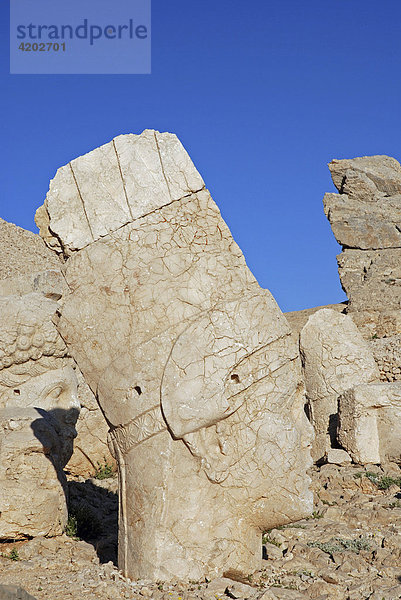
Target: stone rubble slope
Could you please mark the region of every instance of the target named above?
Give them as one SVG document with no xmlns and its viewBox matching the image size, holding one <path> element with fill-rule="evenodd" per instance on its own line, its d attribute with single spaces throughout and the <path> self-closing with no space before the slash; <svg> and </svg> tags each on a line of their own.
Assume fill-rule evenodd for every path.
<svg viewBox="0 0 401 600">
<path fill-rule="evenodd" d="M 32 272 L 36 272 L 48 270 L 59 270 L 61 266 L 58 257 L 47 248 L 40 236 L 6 221 L 0 218 L 0 280 L 12 277 L 16 277 L 22 275 L 29 277 Z"/>
<path fill-rule="evenodd" d="M 240 581 L 224 578 L 188 582 L 164 583 L 147 580 L 132 581 L 124 577 L 111 561 L 115 559 L 117 509 L 116 478 L 103 481 L 76 479 L 69 482 L 73 502 L 87 508 L 87 531 L 96 519 L 104 526 L 94 538 L 81 542 L 65 536 L 50 539 L 41 537 L 27 542 L 3 544 L 0 548 L 0 583 L 19 585 L 38 600 L 82 600 L 142 600 L 149 597 L 158 600 L 227 600 L 231 598 L 257 600 L 394 600 L 401 599 L 401 469 L 392 463 L 384 470 L 376 466 L 364 471 L 363 467 L 327 465 L 311 469 L 315 502 L 313 517 L 271 531 L 264 535 L 263 559 L 258 570 Z M 13 561 L 7 558 L 15 546 L 19 560 Z M 99 563 L 96 547 L 103 562 Z"/>
</svg>

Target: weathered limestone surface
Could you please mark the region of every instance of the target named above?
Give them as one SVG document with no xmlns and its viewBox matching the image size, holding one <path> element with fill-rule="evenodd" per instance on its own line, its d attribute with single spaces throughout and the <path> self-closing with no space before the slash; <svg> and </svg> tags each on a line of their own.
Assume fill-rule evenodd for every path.
<svg viewBox="0 0 401 600">
<path fill-rule="evenodd" d="M 393 338 L 391 342 L 384 342 L 383 347 L 374 344 L 373 351 L 378 362 L 383 380 L 400 380 L 401 354 L 397 349 L 401 340 L 401 166 L 395 159 L 387 156 L 374 156 L 345 160 L 334 160 L 329 165 L 333 181 L 340 194 L 325 194 L 324 207 L 337 241 L 343 246 L 343 252 L 337 257 L 341 282 L 349 300 L 348 311 L 366 339 L 373 341 L 377 338 Z"/>
<path fill-rule="evenodd" d="M 39 235 L 30 232 L 0 219 L 0 297 L 11 296 L 23 296 L 34 292 L 53 300 L 59 300 L 68 289 L 64 277 L 61 272 L 62 263 L 58 257 L 46 247 Z M 67 467 L 70 472 L 77 475 L 92 475 L 97 467 L 97 463 L 105 460 L 109 464 L 114 464 L 114 460 L 111 455 L 107 443 L 108 427 L 94 396 L 77 368 L 76 373 L 79 380 L 78 397 L 82 408 L 77 425 L 77 437 L 74 443 L 74 452 Z"/>
<path fill-rule="evenodd" d="M 337 240 L 343 247 L 343 252 L 338 258 L 340 279 L 349 299 L 349 311 L 372 311 L 387 312 L 401 309 L 401 166 L 394 158 L 383 156 L 374 156 L 345 160 L 333 160 L 329 165 L 333 181 L 340 194 L 326 194 L 323 200 L 325 211 Z"/>
<path fill-rule="evenodd" d="M 78 383 L 77 395 L 80 403 L 80 415 L 76 425 L 77 436 L 74 441 L 74 451 L 65 469 L 73 475 L 92 476 L 99 466 L 109 465 L 116 469 L 116 464 L 115 460 L 111 454 L 107 442 L 109 428 L 93 393 L 89 387 L 79 369 L 77 367 L 76 372 Z"/>
<path fill-rule="evenodd" d="M 315 440 L 312 454 L 315 461 L 321 460 L 335 442 L 337 427 L 337 419 L 338 399 L 341 394 L 358 384 L 379 381 L 380 373 L 368 346 L 350 317 L 330 309 L 322 309 L 312 315 L 302 330 L 300 336 L 300 349 L 303 365 L 306 388 L 311 420 L 315 430 Z"/>
<path fill-rule="evenodd" d="M 324 208 L 338 242 L 348 248 L 371 250 L 401 248 L 401 166 L 395 159 L 387 156 L 372 156 L 347 160 L 333 160 L 329 165 L 333 182 L 340 194 L 326 194 L 324 200 Z"/>
<path fill-rule="evenodd" d="M 391 382 L 401 379 L 401 336 L 393 336 L 380 339 L 372 339 L 369 343 L 374 357 L 378 365 L 380 372 L 380 377 L 382 381 L 387 381 Z"/>
<path fill-rule="evenodd" d="M 312 501 L 306 469 L 310 466 L 311 428 L 303 412 L 304 398 L 297 351 L 287 322 L 269 292 L 259 287 L 188 155 L 174 135 L 145 130 L 140 136 L 125 135 L 58 170 L 38 218 L 45 239 L 54 230 L 64 255 L 69 257 L 64 268 L 70 294 L 65 296 L 58 327 L 71 353 L 100 403 L 111 428 L 110 443 L 118 460 L 121 496 L 119 532 L 119 566 L 132 578 L 197 580 L 209 572 L 218 575 L 231 572 L 248 574 L 259 566 L 261 531 L 302 517 L 311 512 Z"/>
<path fill-rule="evenodd" d="M 55 535 L 63 531 L 67 517 L 65 494 L 65 478 L 63 468 L 71 457 L 74 438 L 76 434 L 74 426 L 79 414 L 76 377 L 68 359 L 65 345 L 52 322 L 52 318 L 58 306 L 56 302 L 36 293 L 23 296 L 0 297 L 0 539 L 15 539 L 38 535 Z"/>
<path fill-rule="evenodd" d="M 284 313 L 285 316 L 291 328 L 294 340 L 297 346 L 299 345 L 299 336 L 302 329 L 307 322 L 310 316 L 316 312 L 320 310 L 325 308 L 334 310 L 340 313 L 346 313 L 347 304 L 345 303 L 334 304 L 323 306 L 319 306 L 301 310 Z"/>
<path fill-rule="evenodd" d="M 361 464 L 394 462 L 401 464 L 401 382 L 393 383 L 371 383 L 357 386 L 345 392 L 339 399 L 339 439 L 344 448 L 349 452 L 355 462 Z"/>
<path fill-rule="evenodd" d="M 376 310 L 386 312 L 401 309 L 401 247 L 393 249 L 367 250 L 346 249 L 338 257 L 339 272 L 342 284 L 349 298 L 349 312 Z"/>
<path fill-rule="evenodd" d="M 48 270 L 60 270 L 60 259 L 46 247 L 42 239 L 38 235 L 19 227 L 0 218 L 0 280 L 21 275 L 29 276 L 33 272 Z"/>
</svg>

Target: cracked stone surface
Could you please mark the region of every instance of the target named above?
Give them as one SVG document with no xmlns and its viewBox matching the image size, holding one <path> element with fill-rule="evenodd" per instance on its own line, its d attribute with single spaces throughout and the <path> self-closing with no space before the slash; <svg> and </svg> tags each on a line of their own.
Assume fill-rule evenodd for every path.
<svg viewBox="0 0 401 600">
<path fill-rule="evenodd" d="M 301 331 L 300 338 L 300 348 L 311 421 L 315 430 L 315 440 L 312 454 L 315 461 L 322 459 L 336 441 L 338 401 L 340 395 L 358 384 L 379 381 L 380 373 L 367 342 L 362 337 L 352 319 L 348 316 L 331 309 L 321 309 L 311 316 Z"/>
<path fill-rule="evenodd" d="M 374 156 L 345 160 L 334 160 L 329 165 L 333 181 L 340 194 L 326 194 L 323 201 L 325 211 L 337 240 L 343 247 L 343 251 L 337 258 L 341 283 L 349 299 L 347 310 L 363 335 L 369 342 L 380 370 L 382 381 L 396 381 L 401 379 L 401 166 L 395 159 L 387 156 Z"/>
<path fill-rule="evenodd" d="M 41 294 L 46 298 L 52 300 L 59 300 L 68 288 L 61 272 L 62 263 L 59 257 L 46 246 L 40 236 L 0 219 L 0 297 L 13 296 L 24 296 L 32 293 Z M 81 406 L 81 410 L 77 424 L 77 436 L 74 442 L 74 451 L 67 468 L 71 473 L 88 476 L 94 473 L 100 463 L 114 466 L 114 460 L 111 455 L 107 443 L 108 427 L 94 396 L 84 380 L 78 368 L 74 365 L 75 372 L 79 380 L 78 396 Z"/>
<path fill-rule="evenodd" d="M 348 248 L 364 250 L 377 250 L 401 248 L 401 165 L 393 158 L 386 156 L 367 157 L 332 161 L 329 166 L 333 182 L 340 194 L 326 194 L 324 198 L 324 208 L 338 242 Z"/>
<path fill-rule="evenodd" d="M 298 353 L 287 322 L 270 293 L 259 286 L 185 150 L 174 135 L 146 130 L 143 134 L 122 136 L 61 168 L 52 182 L 44 206 L 37 212 L 41 233 L 48 244 L 67 258 L 64 270 L 70 293 L 63 297 L 63 305 L 57 327 L 99 403 L 111 428 L 110 443 L 118 462 L 120 483 L 119 564 L 124 573 L 134 578 L 197 580 L 206 574 L 250 573 L 260 561 L 260 532 L 309 515 L 313 505 L 306 470 L 310 465 L 311 428 L 303 412 L 304 396 Z"/>
<path fill-rule="evenodd" d="M 71 457 L 75 432 L 75 425 L 79 412 L 76 377 L 67 357 L 67 349 L 51 320 L 57 308 L 57 303 L 36 292 L 22 296 L 0 297 L 0 539 L 17 539 L 38 535 L 56 535 L 62 533 L 67 520 L 67 512 L 65 494 L 66 482 L 63 468 Z"/>
<path fill-rule="evenodd" d="M 325 211 L 337 240 L 343 247 L 342 253 L 337 257 L 340 277 L 343 288 L 349 299 L 348 312 L 352 315 L 366 338 L 373 337 L 385 337 L 401 334 L 401 166 L 395 159 L 387 156 L 373 156 L 351 159 L 333 160 L 329 165 L 333 181 L 339 193 L 326 194 L 323 201 Z"/>
<path fill-rule="evenodd" d="M 147 597 L 156 600 L 227 600 L 231 598 L 258 600 L 395 600 L 401 597 L 401 469 L 390 462 L 385 469 L 370 464 L 366 470 L 357 465 L 337 466 L 328 464 L 311 469 L 314 494 L 314 511 L 312 517 L 266 532 L 263 538 L 263 561 L 262 556 L 262 539 L 260 539 L 260 560 L 257 570 L 235 580 L 225 577 L 165 583 L 148 580 L 130 580 L 111 562 L 99 561 L 99 548 L 110 535 L 116 540 L 115 523 L 117 508 L 115 479 L 97 480 L 73 480 L 69 482 L 71 494 L 101 523 L 102 529 L 93 537 L 86 536 L 81 542 L 63 535 L 55 538 L 38 537 L 32 540 L 0 545 L 0 581 L 4 584 L 18 584 L 38 600 L 56 599 L 61 600 L 122 600 L 140 600 Z M 18 551 L 19 561 L 9 560 L 12 549 Z"/>
<path fill-rule="evenodd" d="M 342 445 L 349 453 L 356 464 L 384 464 L 388 462 L 401 463 L 401 382 L 393 383 L 370 383 L 357 386 L 347 391 L 339 397 L 339 421 L 338 438 Z"/>
</svg>

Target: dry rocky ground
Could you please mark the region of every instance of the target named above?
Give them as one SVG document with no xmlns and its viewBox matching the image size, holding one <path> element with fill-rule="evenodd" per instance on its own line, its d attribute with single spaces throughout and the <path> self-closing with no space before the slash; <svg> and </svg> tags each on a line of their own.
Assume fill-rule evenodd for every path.
<svg viewBox="0 0 401 600">
<path fill-rule="evenodd" d="M 401 598 L 401 471 L 397 465 L 391 464 L 384 469 L 373 467 L 367 470 L 357 466 L 324 465 L 313 469 L 312 476 L 315 495 L 315 511 L 309 519 L 264 534 L 263 557 L 260 570 L 241 582 L 223 578 L 186 584 L 165 584 L 146 581 L 135 582 L 125 579 L 116 567 L 118 485 L 115 476 L 103 480 L 76 478 L 69 481 L 70 511 L 69 534 L 55 538 L 38 538 L 27 541 L 0 545 L 0 583 L 18 585 L 38 599 L 70 600 L 106 600 L 152 598 L 159 600 L 185 600 L 227 598 L 273 599 L 362 600 L 395 600 Z"/>
</svg>

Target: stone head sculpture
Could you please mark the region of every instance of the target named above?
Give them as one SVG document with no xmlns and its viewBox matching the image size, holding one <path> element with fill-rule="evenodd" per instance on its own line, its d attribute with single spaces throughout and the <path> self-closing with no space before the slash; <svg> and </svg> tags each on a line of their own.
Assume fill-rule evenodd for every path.
<svg viewBox="0 0 401 600">
<path fill-rule="evenodd" d="M 21 296 L 5 296 L 0 298 L 0 538 L 13 538 L 37 535 L 53 535 L 62 532 L 67 518 L 65 495 L 65 476 L 62 470 L 72 455 L 75 425 L 79 412 L 76 375 L 66 356 L 66 347 L 51 320 L 57 309 L 57 303 L 35 292 Z"/>
<path fill-rule="evenodd" d="M 297 350 L 291 341 L 289 326 L 270 293 L 261 289 L 247 267 L 242 254 L 182 145 L 174 135 L 146 130 L 140 135 L 124 135 L 61 168 L 53 179 L 44 206 L 37 211 L 37 223 L 46 242 L 66 257 L 64 271 L 70 292 L 64 298 L 57 327 L 98 400 L 110 426 L 110 443 L 118 461 L 120 478 L 119 564 L 130 577 L 198 579 L 206 574 L 237 572 L 248 574 L 259 566 L 262 530 L 308 516 L 313 504 L 306 470 L 310 465 L 311 428 L 306 418 Z"/>
</svg>

